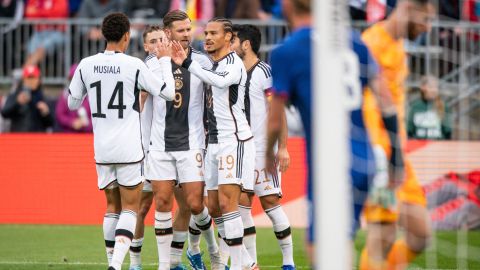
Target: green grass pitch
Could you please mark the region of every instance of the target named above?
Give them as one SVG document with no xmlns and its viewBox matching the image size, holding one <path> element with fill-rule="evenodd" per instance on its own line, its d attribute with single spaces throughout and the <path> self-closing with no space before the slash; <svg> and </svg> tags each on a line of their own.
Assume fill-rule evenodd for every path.
<svg viewBox="0 0 480 270">
<path fill-rule="evenodd" d="M 59 270 L 80 269 L 84 270 L 103 269 L 107 268 L 104 252 L 102 226 L 69 226 L 35 225 L 0 225 L 0 269 L 28 270 L 33 269 Z M 428 254 L 419 256 L 411 269 L 425 268 L 426 262 L 426 257 L 433 258 L 437 269 L 456 269 L 461 263 L 457 265 L 457 240 L 462 237 L 466 239 L 463 243 L 468 247 L 466 251 L 468 259 L 464 265 L 470 269 L 480 269 L 480 232 L 470 232 L 462 235 L 456 232 L 437 232 L 435 236 L 437 251 L 429 250 Z M 281 263 L 281 254 L 274 235 L 271 229 L 258 228 L 257 233 L 257 244 L 259 265 L 261 269 L 280 269 Z M 144 270 L 156 270 L 156 251 L 153 227 L 147 227 L 143 252 Z M 303 230 L 293 229 L 295 259 L 298 269 L 308 269 L 307 258 L 303 247 L 304 239 Z M 363 246 L 364 240 L 364 233 L 360 232 L 356 242 L 357 250 Z M 124 265 L 124 269 L 128 268 L 128 257 Z M 208 266 L 208 254 L 204 255 Z"/>
</svg>

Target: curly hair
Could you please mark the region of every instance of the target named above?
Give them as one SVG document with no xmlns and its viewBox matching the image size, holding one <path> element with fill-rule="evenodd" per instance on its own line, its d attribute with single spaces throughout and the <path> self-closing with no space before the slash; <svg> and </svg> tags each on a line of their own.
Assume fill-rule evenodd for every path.
<svg viewBox="0 0 480 270">
<path fill-rule="evenodd" d="M 111 13 L 104 18 L 101 27 L 102 33 L 105 38 L 108 42 L 119 42 L 126 33 L 130 31 L 130 23 L 128 17 L 123 13 Z"/>
<path fill-rule="evenodd" d="M 247 40 L 249 41 L 253 52 L 256 54 L 258 54 L 261 42 L 261 33 L 258 27 L 250 24 L 243 25 L 235 24 L 237 25 L 233 25 L 233 32 L 236 32 L 236 34 L 240 41 L 240 43 L 242 43 Z"/>
</svg>

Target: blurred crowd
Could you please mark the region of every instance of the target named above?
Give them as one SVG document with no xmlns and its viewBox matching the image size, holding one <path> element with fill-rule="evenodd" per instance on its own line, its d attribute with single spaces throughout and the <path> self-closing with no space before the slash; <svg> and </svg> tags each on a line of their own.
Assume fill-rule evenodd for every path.
<svg viewBox="0 0 480 270">
<path fill-rule="evenodd" d="M 474 22 L 478 22 L 480 15 L 480 1 L 476 0 L 437 0 L 437 7 L 439 19 L 444 20 L 462 20 Z M 353 20 L 362 20 L 370 22 L 374 22 L 385 18 L 394 8 L 398 0 L 349 0 L 350 10 L 350 15 Z"/>
</svg>

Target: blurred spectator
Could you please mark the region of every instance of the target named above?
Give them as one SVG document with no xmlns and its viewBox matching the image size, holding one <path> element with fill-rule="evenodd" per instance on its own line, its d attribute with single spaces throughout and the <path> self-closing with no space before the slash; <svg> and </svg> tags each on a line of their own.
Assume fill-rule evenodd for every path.
<svg viewBox="0 0 480 270">
<path fill-rule="evenodd" d="M 16 89 L 9 95 L 1 112 L 2 116 L 11 120 L 11 132 L 44 132 L 53 125 L 54 120 L 49 108 L 43 95 L 40 78 L 40 69 L 36 66 L 26 66 L 23 70 L 23 79 Z"/>
<path fill-rule="evenodd" d="M 408 134 L 410 138 L 421 139 L 450 139 L 452 131 L 451 127 L 452 123 L 451 115 L 448 108 L 439 95 L 438 84 L 437 79 L 431 76 L 426 76 L 422 78 L 420 89 L 421 95 L 420 99 L 415 100 L 409 105 L 408 124 Z"/>
<path fill-rule="evenodd" d="M 260 0 L 240 0 L 234 1 L 222 0 L 218 0 L 215 12 L 216 16 L 237 19 L 260 19 L 263 14 L 262 13 Z"/>
<path fill-rule="evenodd" d="M 3 117 L 0 113 L 0 133 L 8 132 L 9 128 L 9 120 L 4 118 Z M 6 97 L 0 95 L 0 112 L 4 106 L 6 101 Z"/>
<path fill-rule="evenodd" d="M 438 5 L 439 19 L 444 20 L 460 20 L 460 5 L 459 0 L 439 0 Z"/>
<path fill-rule="evenodd" d="M 68 88 L 65 88 L 62 94 L 57 101 L 55 113 L 57 122 L 61 132 L 92 132 L 93 128 L 91 118 L 91 113 L 88 100 L 87 98 L 83 100 L 82 106 L 77 110 L 71 111 L 68 107 Z M 77 66 L 75 63 L 70 69 L 69 76 L 69 80 L 71 80 Z"/>
<path fill-rule="evenodd" d="M 80 8 L 81 4 L 82 4 L 82 0 L 69 0 L 69 13 L 70 17 L 75 17 Z"/>
<path fill-rule="evenodd" d="M 0 0 L 0 18 L 11 18 L 13 19 L 11 23 L 7 25 L 0 28 L 0 35 L 2 35 L 16 28 L 21 20 L 23 19 L 24 9 L 24 2 L 21 0 Z"/>
<path fill-rule="evenodd" d="M 215 12 L 214 7 L 214 0 L 171 0 L 170 10 L 175 10 L 179 9 L 181 10 L 185 10 L 192 21 L 198 20 L 207 21 L 213 18 Z"/>
<path fill-rule="evenodd" d="M 148 0 L 137 0 L 133 1 L 126 1 L 126 8 L 125 13 L 131 18 L 141 18 L 145 19 L 150 18 L 160 19 L 164 17 L 167 12 L 170 10 L 171 0 L 158 0 L 154 1 Z"/>
<path fill-rule="evenodd" d="M 77 16 L 80 18 L 88 18 L 93 19 L 102 18 L 109 13 L 116 12 L 124 12 L 125 10 L 126 0 L 83 0 L 79 11 Z M 87 34 L 89 40 L 101 40 L 103 36 L 102 35 L 100 27 L 96 26 L 81 31 Z"/>
<path fill-rule="evenodd" d="M 60 45 L 64 42 L 65 38 L 64 34 L 65 26 L 61 24 L 42 24 L 44 23 L 35 25 L 35 31 L 28 44 L 28 55 L 26 65 L 37 65 L 44 57 L 46 53 L 53 53 L 56 46 Z M 25 17 L 29 19 L 40 19 L 44 20 L 53 19 L 64 19 L 68 18 L 69 13 L 67 0 L 28 0 L 25 11 Z"/>
</svg>

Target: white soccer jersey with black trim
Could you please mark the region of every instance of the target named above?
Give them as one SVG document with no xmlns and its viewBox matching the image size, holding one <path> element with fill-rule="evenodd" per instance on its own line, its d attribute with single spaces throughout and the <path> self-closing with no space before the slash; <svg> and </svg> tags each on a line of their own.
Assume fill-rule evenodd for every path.
<svg viewBox="0 0 480 270">
<path fill-rule="evenodd" d="M 266 151 L 267 139 L 267 129 L 266 131 L 268 114 L 268 101 L 266 95 L 266 91 L 272 87 L 272 78 L 271 69 L 269 65 L 262 61 L 259 61 L 247 71 L 247 77 L 245 91 L 245 113 L 253 134 L 257 153 Z"/>
<path fill-rule="evenodd" d="M 203 121 L 204 107 L 204 84 L 201 80 L 186 69 L 173 63 L 172 70 L 175 81 L 175 99 L 172 101 L 166 101 L 158 97 L 154 98 L 153 103 L 154 110 L 151 137 L 150 150 L 165 151 L 185 151 L 195 149 L 205 149 L 205 130 Z M 191 48 L 187 59 L 195 60 L 203 67 L 210 69 L 212 65 L 211 60 L 206 55 Z"/>
<path fill-rule="evenodd" d="M 153 97 L 150 95 L 148 95 L 143 107 L 143 109 L 141 113 L 141 124 L 142 140 L 142 144 L 145 152 L 148 152 L 150 143 L 151 131 L 153 116 Z"/>
<path fill-rule="evenodd" d="M 190 63 L 186 60 L 184 64 L 188 65 L 190 71 L 212 87 L 206 89 L 206 105 L 207 113 L 208 135 L 209 143 L 227 142 L 231 140 L 245 141 L 253 137 L 244 112 L 245 83 L 247 75 L 244 65 L 242 61 L 235 52 L 231 52 L 215 63 L 211 69 L 202 68 L 198 62 L 194 61 Z"/>
<path fill-rule="evenodd" d="M 70 95 L 69 100 L 77 101 L 83 99 L 87 93 L 92 113 L 95 157 L 97 164 L 119 164 L 134 163 L 142 161 L 144 157 L 142 143 L 140 117 L 140 89 L 144 89 L 154 96 L 172 99 L 174 91 L 174 83 L 171 68 L 170 58 L 164 57 L 159 60 L 154 56 L 149 59 L 150 70 L 140 59 L 111 51 L 106 51 L 83 59 L 80 63 L 69 86 Z M 166 68 L 170 72 L 163 72 Z"/>
</svg>

